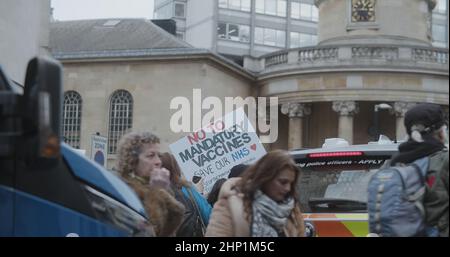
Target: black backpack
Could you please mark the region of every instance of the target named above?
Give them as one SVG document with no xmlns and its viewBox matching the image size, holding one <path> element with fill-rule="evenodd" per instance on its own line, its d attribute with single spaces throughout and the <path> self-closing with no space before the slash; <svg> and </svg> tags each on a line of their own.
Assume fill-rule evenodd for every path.
<svg viewBox="0 0 450 257">
<path fill-rule="evenodd" d="M 200 212 L 194 198 L 191 193 L 189 188 L 187 190 L 189 193 L 189 197 L 185 196 L 181 189 L 177 189 L 179 190 L 175 190 L 175 198 L 185 206 L 185 211 L 182 223 L 177 231 L 176 236 L 179 237 L 203 237 L 206 229 L 206 227 L 201 217 Z"/>
</svg>

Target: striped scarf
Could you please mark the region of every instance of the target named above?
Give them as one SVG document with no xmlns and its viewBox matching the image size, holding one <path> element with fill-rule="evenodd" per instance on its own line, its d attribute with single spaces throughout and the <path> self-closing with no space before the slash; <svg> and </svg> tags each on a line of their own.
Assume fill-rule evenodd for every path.
<svg viewBox="0 0 450 257">
<path fill-rule="evenodd" d="M 283 230 L 292 211 L 294 207 L 294 199 L 291 197 L 280 203 L 276 202 L 266 195 L 259 190 L 255 194 L 255 198 L 252 205 L 253 217 L 251 227 L 251 237 L 277 237 L 284 234 Z"/>
</svg>

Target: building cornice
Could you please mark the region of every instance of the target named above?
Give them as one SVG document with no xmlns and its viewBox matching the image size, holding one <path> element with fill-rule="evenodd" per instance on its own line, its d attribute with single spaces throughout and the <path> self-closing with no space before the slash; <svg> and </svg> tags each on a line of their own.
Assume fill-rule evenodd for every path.
<svg viewBox="0 0 450 257">
<path fill-rule="evenodd" d="M 259 74 L 257 77 L 257 82 L 260 83 L 268 80 L 285 77 L 292 76 L 302 75 L 325 74 L 332 74 L 334 73 L 347 74 L 363 72 L 390 73 L 415 74 L 429 75 L 446 76 L 448 77 L 449 73 L 444 71 L 437 71 L 433 69 L 409 69 L 408 67 L 398 68 L 391 68 L 384 66 L 373 66 L 373 65 L 369 67 L 351 66 L 344 67 L 346 66 L 336 67 L 334 66 L 322 67 L 319 69 L 312 68 L 306 69 L 298 69 L 294 68 L 290 69 L 286 69 L 281 71 L 274 71 L 269 73 Z"/>
<path fill-rule="evenodd" d="M 102 62 L 145 61 L 188 60 L 193 60 L 206 59 L 223 67 L 230 71 L 238 74 L 248 80 L 255 81 L 257 76 L 249 71 L 221 56 L 204 49 L 180 48 L 176 49 L 150 49 L 128 50 L 89 51 L 71 52 L 52 52 L 53 57 L 63 63 L 85 63 Z"/>
<path fill-rule="evenodd" d="M 313 90 L 300 90 L 296 91 L 271 94 L 263 94 L 264 97 L 278 97 L 280 105 L 281 104 L 292 102 L 310 103 L 319 102 L 348 101 L 382 101 L 395 102 L 407 100 L 409 102 L 424 102 L 424 98 L 431 102 L 438 104 L 448 105 L 448 93 L 440 92 L 429 92 L 421 90 L 399 89 L 377 89 L 365 88 L 363 89 L 339 89 L 319 90 L 321 89 Z"/>
<path fill-rule="evenodd" d="M 374 72 L 388 72 L 441 75 L 448 76 L 449 72 L 448 67 L 448 49 L 440 48 L 417 46 L 402 46 L 390 44 L 347 44 L 345 45 L 328 45 L 284 50 L 262 56 L 251 60 L 251 68 L 257 75 L 258 81 L 293 75 L 318 73 L 355 72 L 367 71 Z"/>
</svg>

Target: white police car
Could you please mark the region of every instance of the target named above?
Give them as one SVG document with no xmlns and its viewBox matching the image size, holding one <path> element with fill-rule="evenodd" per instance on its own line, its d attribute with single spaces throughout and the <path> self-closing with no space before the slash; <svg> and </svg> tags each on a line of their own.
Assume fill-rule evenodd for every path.
<svg viewBox="0 0 450 257">
<path fill-rule="evenodd" d="M 292 156 L 301 170 L 301 175 L 297 185 L 297 190 L 307 225 L 309 236 L 365 236 L 369 235 L 368 224 L 368 218 L 366 206 L 367 198 L 367 188 L 370 177 L 389 159 L 397 152 L 399 143 L 393 142 L 383 135 L 379 141 L 361 145 L 350 145 L 343 139 L 337 138 L 327 139 L 321 148 L 290 151 Z"/>
</svg>

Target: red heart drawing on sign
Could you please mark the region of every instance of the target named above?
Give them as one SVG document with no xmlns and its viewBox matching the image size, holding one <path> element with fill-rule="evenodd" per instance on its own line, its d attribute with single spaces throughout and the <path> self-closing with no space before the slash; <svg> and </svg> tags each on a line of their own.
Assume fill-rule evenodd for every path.
<svg viewBox="0 0 450 257">
<path fill-rule="evenodd" d="M 254 151 L 256 150 L 256 144 L 254 144 L 249 147 Z"/>
</svg>

